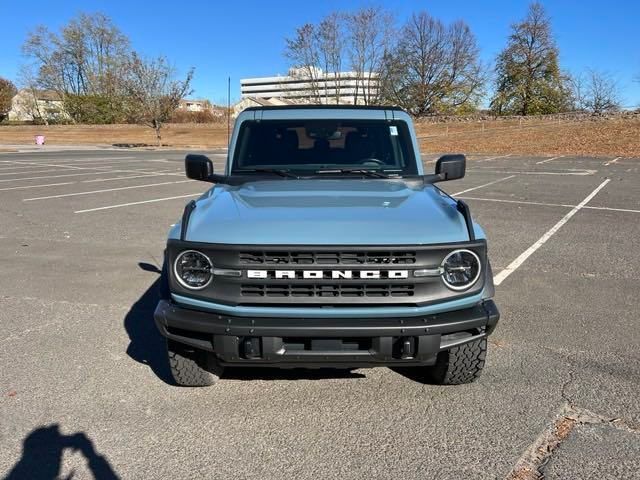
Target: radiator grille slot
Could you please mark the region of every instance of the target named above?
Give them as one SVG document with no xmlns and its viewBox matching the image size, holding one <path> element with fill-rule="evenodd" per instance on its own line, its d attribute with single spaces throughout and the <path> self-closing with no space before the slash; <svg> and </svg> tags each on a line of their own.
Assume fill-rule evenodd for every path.
<svg viewBox="0 0 640 480">
<path fill-rule="evenodd" d="M 390 265 L 416 264 L 416 251 L 371 251 L 367 252 L 347 251 L 314 251 L 279 252 L 271 251 L 267 252 L 259 251 L 240 251 L 239 256 L 239 263 L 245 265 L 362 265 L 367 264 Z"/>
<path fill-rule="evenodd" d="M 350 297 L 410 297 L 414 295 L 415 288 L 414 285 L 401 284 L 376 284 L 320 285 L 276 284 L 267 285 L 261 284 L 243 284 L 241 287 L 241 295 L 245 297 Z"/>
</svg>

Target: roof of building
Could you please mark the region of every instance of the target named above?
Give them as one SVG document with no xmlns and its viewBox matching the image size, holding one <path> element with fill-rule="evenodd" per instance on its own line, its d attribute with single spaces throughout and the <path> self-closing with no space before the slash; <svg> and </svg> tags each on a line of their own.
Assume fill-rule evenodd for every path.
<svg viewBox="0 0 640 480">
<path fill-rule="evenodd" d="M 292 101 L 282 97 L 272 97 L 268 98 L 262 97 L 247 96 L 242 98 L 238 103 L 244 102 L 248 102 L 247 101 L 256 103 L 261 106 L 266 107 L 284 106 L 295 105 Z M 251 108 L 258 108 L 256 107 L 248 107 Z"/>
<path fill-rule="evenodd" d="M 180 102 L 184 102 L 199 103 L 205 103 L 210 101 L 206 99 L 190 99 L 186 98 L 188 99 L 181 99 Z"/>
<path fill-rule="evenodd" d="M 18 95 L 24 94 L 33 95 L 39 100 L 43 100 L 60 101 L 61 99 L 60 95 L 56 92 L 52 90 L 41 90 L 35 89 L 23 88 L 18 91 Z"/>
</svg>

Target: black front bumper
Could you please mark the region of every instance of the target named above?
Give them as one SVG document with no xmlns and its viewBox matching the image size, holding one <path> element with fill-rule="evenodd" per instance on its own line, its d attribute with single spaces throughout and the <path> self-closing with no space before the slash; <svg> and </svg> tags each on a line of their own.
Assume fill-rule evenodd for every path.
<svg viewBox="0 0 640 480">
<path fill-rule="evenodd" d="M 313 367 L 322 366 L 355 367 L 382 365 L 427 365 L 435 363 L 438 352 L 487 336 L 494 330 L 499 318 L 498 310 L 493 300 L 487 300 L 467 309 L 423 316 L 400 318 L 257 318 L 230 316 L 185 308 L 166 300 L 160 300 L 153 316 L 161 334 L 170 339 L 200 349 L 215 353 L 222 364 L 229 365 L 248 365 Z"/>
</svg>

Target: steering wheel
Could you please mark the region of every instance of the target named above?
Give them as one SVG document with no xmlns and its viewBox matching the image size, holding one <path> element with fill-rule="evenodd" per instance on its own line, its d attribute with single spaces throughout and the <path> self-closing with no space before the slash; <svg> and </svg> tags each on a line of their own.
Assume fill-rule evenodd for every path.
<svg viewBox="0 0 640 480">
<path fill-rule="evenodd" d="M 361 165 L 372 164 L 381 166 L 385 165 L 385 162 L 379 159 L 373 158 L 368 158 L 364 159 L 359 162 Z"/>
</svg>

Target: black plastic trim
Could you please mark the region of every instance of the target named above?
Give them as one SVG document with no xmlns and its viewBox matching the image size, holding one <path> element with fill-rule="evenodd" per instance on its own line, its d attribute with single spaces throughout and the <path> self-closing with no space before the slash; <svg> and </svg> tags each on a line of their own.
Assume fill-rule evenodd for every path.
<svg viewBox="0 0 640 480">
<path fill-rule="evenodd" d="M 476 244 L 482 244 L 486 247 L 486 239 L 479 239 L 471 241 L 467 240 L 455 242 L 432 244 L 333 244 L 306 244 L 302 245 L 298 244 L 235 244 L 188 241 L 183 245 L 179 239 L 171 238 L 167 241 L 168 246 L 177 246 L 183 248 L 203 248 L 205 247 L 218 250 L 236 250 L 257 249 L 267 251 L 279 251 L 283 250 L 298 251 L 312 250 L 323 251 L 331 251 L 342 250 L 346 251 L 377 250 L 395 251 L 408 250 L 423 250 L 427 249 L 431 250 L 444 249 L 472 248 L 471 243 Z"/>
<path fill-rule="evenodd" d="M 196 207 L 196 201 L 191 199 L 185 206 L 183 212 L 181 224 L 180 238 L 181 242 L 186 240 L 186 235 L 190 218 L 193 211 Z"/>
<path fill-rule="evenodd" d="M 469 207 L 465 202 L 461 200 L 457 200 L 457 210 L 463 215 L 467 229 L 470 241 L 475 241 L 475 234 L 473 226 L 472 219 Z"/>
<path fill-rule="evenodd" d="M 257 318 L 232 316 L 190 309 L 162 299 L 158 304 L 154 316 L 156 320 L 167 326 L 199 332 L 230 335 L 328 337 L 337 336 L 351 337 L 389 335 L 407 335 L 442 334 L 454 331 L 472 329 L 486 326 L 490 316 L 496 317 L 495 323 L 499 317 L 497 308 L 492 300 L 484 301 L 471 308 L 436 314 L 411 317 L 362 319 L 361 318 Z"/>
<path fill-rule="evenodd" d="M 154 313 L 155 322 L 162 335 L 172 340 L 215 353 L 223 363 L 231 365 L 328 366 L 426 365 L 434 362 L 439 351 L 490 335 L 499 319 L 499 313 L 493 301 L 484 301 L 471 308 L 431 315 L 403 318 L 362 319 L 344 318 L 253 318 L 237 317 L 189 309 L 161 299 Z M 368 339 L 371 348 L 363 350 L 331 350 L 309 351 L 284 349 L 286 338 L 328 339 L 351 338 Z M 259 337 L 262 351 L 259 357 L 242 358 L 240 344 L 244 338 L 254 339 Z M 399 357 L 393 353 L 393 343 L 399 339 L 409 339 L 416 347 L 412 355 Z M 468 333 L 459 338 L 457 333 Z"/>
</svg>

